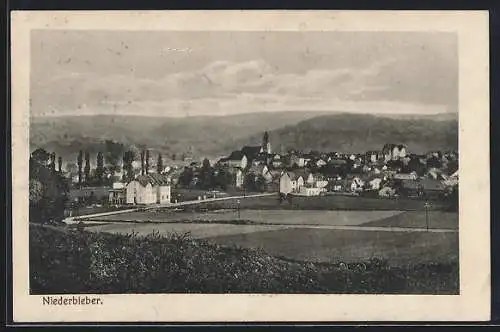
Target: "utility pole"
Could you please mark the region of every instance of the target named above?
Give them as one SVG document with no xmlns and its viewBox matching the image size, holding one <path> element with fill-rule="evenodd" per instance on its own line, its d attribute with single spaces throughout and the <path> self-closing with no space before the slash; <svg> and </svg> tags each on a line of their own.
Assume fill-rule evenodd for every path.
<svg viewBox="0 0 500 332">
<path fill-rule="evenodd" d="M 237 201 L 237 205 L 238 219 L 240 219 L 240 204 L 241 202 L 239 198 Z"/>
<path fill-rule="evenodd" d="M 426 230 L 429 231 L 429 212 L 428 210 L 430 206 L 430 203 L 429 202 L 425 202 L 424 207 L 425 207 L 426 221 Z"/>
</svg>

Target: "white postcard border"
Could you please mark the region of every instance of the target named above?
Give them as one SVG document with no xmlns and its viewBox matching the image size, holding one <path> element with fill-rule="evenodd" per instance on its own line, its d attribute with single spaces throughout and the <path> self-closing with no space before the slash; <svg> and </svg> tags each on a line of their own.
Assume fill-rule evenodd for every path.
<svg viewBox="0 0 500 332">
<path fill-rule="evenodd" d="M 305 12 L 287 11 L 163 12 L 159 11 L 137 12 L 26 12 L 12 12 L 11 48 L 12 60 L 12 158 L 13 306 L 14 322 L 141 322 L 148 321 L 174 322 L 331 321 L 481 321 L 490 319 L 490 282 L 489 111 L 489 39 L 487 12 L 419 11 L 394 12 L 388 11 L 309 11 Z M 457 33 L 459 40 L 459 136 L 460 162 L 460 295 L 451 296 L 425 295 L 193 295 L 183 294 L 139 295 L 102 295 L 103 304 L 98 306 L 42 306 L 42 296 L 29 295 L 28 236 L 28 190 L 30 33 L 34 29 L 152 30 L 153 30 L 210 30 L 215 31 L 260 30 L 320 31 L 324 30 L 353 31 L 448 31 Z"/>
</svg>

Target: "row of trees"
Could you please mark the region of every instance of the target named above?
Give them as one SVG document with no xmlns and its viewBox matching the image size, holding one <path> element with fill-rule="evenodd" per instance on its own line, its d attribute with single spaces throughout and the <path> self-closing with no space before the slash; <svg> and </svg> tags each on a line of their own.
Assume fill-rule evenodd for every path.
<svg viewBox="0 0 500 332">
<path fill-rule="evenodd" d="M 96 167 L 95 172 L 92 172 L 90 162 L 90 153 L 87 151 L 80 150 L 77 157 L 77 163 L 76 163 L 78 178 L 78 185 L 105 185 L 112 181 L 117 171 L 120 171 L 120 166 L 119 159 L 116 158 L 116 154 L 111 153 L 107 150 L 106 154 L 102 152 L 98 152 L 96 158 Z M 133 163 L 136 158 L 134 151 L 129 150 L 125 150 L 122 155 L 122 163 L 123 175 L 121 180 L 126 181 L 134 180 L 135 174 Z M 150 151 L 146 149 L 141 151 L 140 155 L 141 163 L 141 175 L 148 174 L 150 170 Z M 159 153 L 157 160 L 157 172 L 160 173 L 164 170 L 162 155 Z M 110 175 L 110 179 L 108 179 L 108 174 Z"/>
<path fill-rule="evenodd" d="M 133 166 L 133 162 L 135 159 L 135 153 L 129 150 L 124 153 L 123 158 L 123 176 L 122 180 L 126 182 L 133 180 L 135 176 L 135 172 Z M 140 154 L 141 166 L 141 175 L 149 174 L 150 168 L 150 151 L 147 149 L 143 149 Z M 156 173 L 161 174 L 164 170 L 163 158 L 161 153 L 159 153 L 157 158 L 156 167 Z"/>
</svg>

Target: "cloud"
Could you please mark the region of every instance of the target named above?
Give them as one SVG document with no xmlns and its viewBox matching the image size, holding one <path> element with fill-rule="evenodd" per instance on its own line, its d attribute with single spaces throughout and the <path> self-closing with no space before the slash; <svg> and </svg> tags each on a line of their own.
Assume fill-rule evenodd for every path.
<svg viewBox="0 0 500 332">
<path fill-rule="evenodd" d="M 400 63 L 394 59 L 385 59 L 365 67 L 329 69 L 313 69 L 300 73 L 283 73 L 262 60 L 240 62 L 222 61 L 215 61 L 197 70 L 168 74 L 159 79 L 136 78 L 133 72 L 121 75 L 101 75 L 91 72 L 73 73 L 63 73 L 49 78 L 45 81 L 34 81 L 32 87 L 32 97 L 33 107 L 37 113 L 66 112 L 95 113 L 122 113 L 178 116 L 210 113 L 219 114 L 296 109 L 307 110 L 337 110 L 357 112 L 430 112 L 445 111 L 448 106 L 431 90 L 435 87 L 427 81 L 424 85 L 414 77 L 423 79 L 422 74 L 408 69 L 401 74 Z M 450 84 L 445 80 L 440 80 L 438 86 L 447 88 Z"/>
</svg>

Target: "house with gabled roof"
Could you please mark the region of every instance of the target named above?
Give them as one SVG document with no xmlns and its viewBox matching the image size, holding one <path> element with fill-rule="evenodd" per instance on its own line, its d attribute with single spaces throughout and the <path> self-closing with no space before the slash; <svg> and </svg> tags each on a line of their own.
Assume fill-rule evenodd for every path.
<svg viewBox="0 0 500 332">
<path fill-rule="evenodd" d="M 267 165 L 252 165 L 248 170 L 248 174 L 254 174 L 256 177 L 261 176 L 265 179 L 266 183 L 268 183 L 272 182 L 273 178 L 272 174 L 271 174 Z"/>
<path fill-rule="evenodd" d="M 365 159 L 365 163 L 368 164 L 375 164 L 379 162 L 383 157 L 383 155 L 381 151 L 380 151 L 370 150 L 372 151 L 367 151 L 364 157 Z"/>
<path fill-rule="evenodd" d="M 171 202 L 171 186 L 168 177 L 158 174 L 147 174 L 138 176 L 126 185 L 126 204 L 165 204 Z"/>
<path fill-rule="evenodd" d="M 287 195 L 287 194 L 291 193 L 295 193 L 299 192 L 301 188 L 305 186 L 305 181 L 304 177 L 306 172 L 286 171 L 281 174 L 280 181 L 280 193 Z"/>
<path fill-rule="evenodd" d="M 263 153 L 263 151 L 262 147 L 258 146 L 244 146 L 241 150 L 242 153 L 246 155 L 248 159 L 252 160 L 256 158 L 259 154 Z"/>
<path fill-rule="evenodd" d="M 402 158 L 405 158 L 407 154 L 407 146 L 404 144 L 385 144 L 383 147 L 382 152 L 384 159 L 385 163 L 391 160 L 398 160 Z"/>
</svg>

